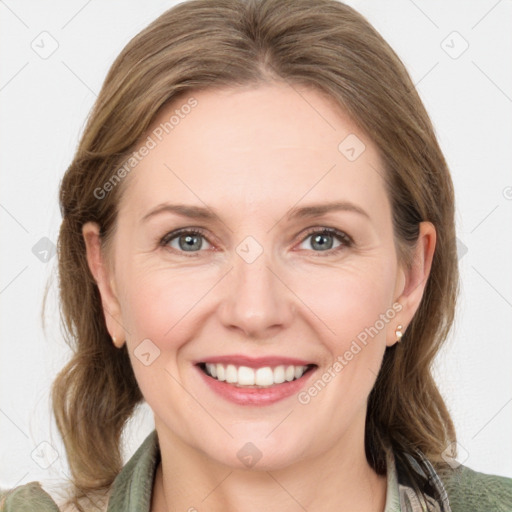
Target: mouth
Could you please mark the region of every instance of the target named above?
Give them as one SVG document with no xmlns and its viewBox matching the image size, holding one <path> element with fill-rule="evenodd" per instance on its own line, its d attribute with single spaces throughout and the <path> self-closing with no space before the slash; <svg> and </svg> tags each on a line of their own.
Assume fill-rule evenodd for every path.
<svg viewBox="0 0 512 512">
<path fill-rule="evenodd" d="M 223 382 L 237 388 L 262 389 L 269 388 L 299 380 L 318 366 L 315 364 L 307 364 L 303 365 L 293 364 L 284 364 L 260 366 L 251 366 L 213 362 L 201 362 L 196 365 L 205 375 L 219 382 Z"/>
<path fill-rule="evenodd" d="M 246 406 L 267 406 L 297 395 L 301 389 L 308 385 L 319 366 L 309 360 L 280 356 L 250 357 L 240 354 L 228 355 L 216 356 L 193 362 L 194 366 L 205 385 L 218 396 L 234 404 Z"/>
</svg>

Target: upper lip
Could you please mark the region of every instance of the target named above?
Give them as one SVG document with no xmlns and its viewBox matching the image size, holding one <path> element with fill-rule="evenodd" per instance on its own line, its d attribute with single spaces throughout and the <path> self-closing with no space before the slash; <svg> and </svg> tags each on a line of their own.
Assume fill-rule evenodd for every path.
<svg viewBox="0 0 512 512">
<path fill-rule="evenodd" d="M 302 359 L 279 356 L 268 356 L 255 358 L 242 355 L 223 355 L 221 356 L 214 356 L 206 358 L 196 362 L 196 364 L 205 363 L 214 364 L 218 363 L 225 364 L 232 364 L 236 366 L 244 366 L 254 368 L 258 368 L 268 366 L 278 366 L 283 365 L 304 366 L 313 365 L 313 362 Z"/>
</svg>

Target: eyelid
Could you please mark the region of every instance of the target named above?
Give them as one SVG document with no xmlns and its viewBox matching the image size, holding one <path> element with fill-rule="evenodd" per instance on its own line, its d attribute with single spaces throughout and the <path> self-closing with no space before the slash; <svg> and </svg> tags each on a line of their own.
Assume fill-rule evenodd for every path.
<svg viewBox="0 0 512 512">
<path fill-rule="evenodd" d="M 312 234 L 319 233 L 326 233 L 339 236 L 340 238 L 344 239 L 348 242 L 353 243 L 353 239 L 345 232 L 336 228 L 331 227 L 327 226 L 314 226 L 316 227 L 307 228 L 303 236 L 302 240 L 308 236 Z"/>
</svg>

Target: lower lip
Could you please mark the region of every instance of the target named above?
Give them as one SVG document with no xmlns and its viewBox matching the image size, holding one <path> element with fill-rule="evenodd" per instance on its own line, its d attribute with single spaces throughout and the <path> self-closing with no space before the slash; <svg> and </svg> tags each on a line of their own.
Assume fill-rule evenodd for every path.
<svg viewBox="0 0 512 512">
<path fill-rule="evenodd" d="M 301 377 L 293 381 L 276 384 L 272 386 L 263 388 L 251 388 L 237 387 L 224 381 L 219 381 L 215 378 L 208 376 L 200 367 L 196 366 L 197 371 L 199 372 L 207 385 L 214 391 L 226 399 L 234 403 L 241 405 L 251 405 L 260 406 L 269 405 L 298 393 L 307 383 L 311 375 L 315 372 L 316 368 L 309 370 Z"/>
</svg>

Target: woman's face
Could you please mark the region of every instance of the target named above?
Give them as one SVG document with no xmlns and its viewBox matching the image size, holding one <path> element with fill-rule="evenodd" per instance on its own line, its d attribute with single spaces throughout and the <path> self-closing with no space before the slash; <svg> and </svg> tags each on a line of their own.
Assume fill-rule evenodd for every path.
<svg viewBox="0 0 512 512">
<path fill-rule="evenodd" d="M 110 253 L 112 267 L 99 280 L 109 331 L 120 340 L 126 340 L 137 381 L 154 414 L 159 436 L 201 456 L 235 467 L 279 468 L 331 451 L 361 450 L 368 397 L 376 379 L 386 346 L 394 344 L 397 324 L 408 324 L 418 304 L 435 238 L 431 233 L 422 268 L 414 276 L 400 269 L 394 244 L 390 203 L 386 194 L 382 162 L 372 141 L 326 97 L 311 89 L 272 84 L 264 86 L 201 91 L 176 101 L 161 112 L 144 140 L 147 150 L 127 177 L 119 209 L 118 222 Z M 87 224 L 83 230 L 90 250 L 93 228 Z"/>
</svg>

